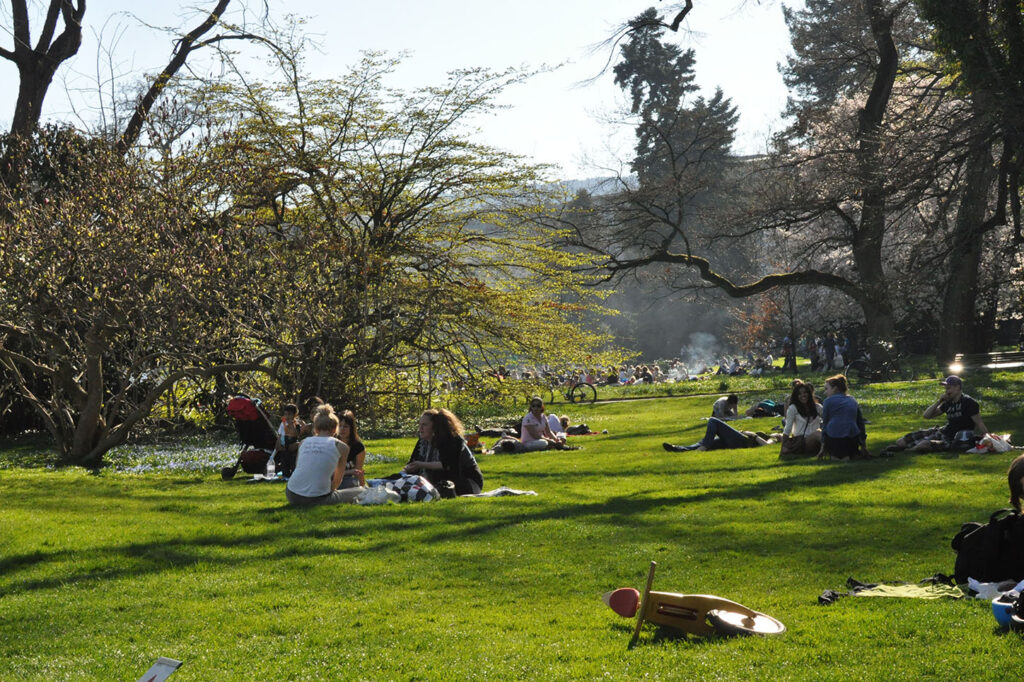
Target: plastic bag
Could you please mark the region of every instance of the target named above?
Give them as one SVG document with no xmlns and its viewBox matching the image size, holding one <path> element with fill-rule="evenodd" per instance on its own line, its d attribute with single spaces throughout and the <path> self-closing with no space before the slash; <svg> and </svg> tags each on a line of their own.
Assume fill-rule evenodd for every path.
<svg viewBox="0 0 1024 682">
<path fill-rule="evenodd" d="M 391 491 L 382 485 L 369 488 L 357 497 L 356 502 L 362 505 L 377 505 L 386 504 L 390 502 L 399 502 L 400 496 L 397 492 Z"/>
<path fill-rule="evenodd" d="M 1011 450 L 1010 438 L 1010 434 L 1005 434 L 1001 435 L 992 433 L 988 433 L 980 439 L 976 446 L 967 452 L 975 454 L 982 453 L 1003 453 Z"/>
</svg>

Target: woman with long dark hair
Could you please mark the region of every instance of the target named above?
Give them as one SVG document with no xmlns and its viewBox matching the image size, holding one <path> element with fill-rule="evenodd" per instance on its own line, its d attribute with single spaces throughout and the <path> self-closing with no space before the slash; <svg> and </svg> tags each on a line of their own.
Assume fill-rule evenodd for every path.
<svg viewBox="0 0 1024 682">
<path fill-rule="evenodd" d="M 788 404 L 783 432 L 783 438 L 780 457 L 816 454 L 820 449 L 821 439 L 821 421 L 820 408 L 815 400 L 813 388 L 810 384 L 795 380 Z"/>
<path fill-rule="evenodd" d="M 344 474 L 339 488 L 343 489 L 361 486 L 366 487 L 366 482 L 363 468 L 366 453 L 364 445 L 359 438 L 354 413 L 350 410 L 344 410 L 339 416 L 339 424 L 336 437 L 349 447 L 347 459 L 345 463 Z"/>
<path fill-rule="evenodd" d="M 436 486 L 443 481 L 451 481 L 457 495 L 478 493 L 482 491 L 483 481 L 482 474 L 473 454 L 463 437 L 464 429 L 460 420 L 449 410 L 442 408 L 423 411 L 418 423 L 418 440 L 411 457 L 404 469 L 407 473 L 422 475 Z"/>
</svg>

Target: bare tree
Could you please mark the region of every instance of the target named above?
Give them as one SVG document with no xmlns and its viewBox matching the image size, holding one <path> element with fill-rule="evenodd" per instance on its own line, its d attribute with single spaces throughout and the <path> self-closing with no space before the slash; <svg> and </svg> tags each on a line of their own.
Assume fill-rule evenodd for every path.
<svg viewBox="0 0 1024 682">
<path fill-rule="evenodd" d="M 86 0 L 50 0 L 41 33 L 33 46 L 30 28 L 29 13 L 26 0 L 12 0 L 11 5 L 13 48 L 0 48 L 0 56 L 14 63 L 19 71 L 19 88 L 11 130 L 13 134 L 28 135 L 40 121 L 43 101 L 57 69 L 78 52 L 82 41 L 82 23 L 86 8 Z M 61 32 L 57 33 L 58 21 L 62 24 Z"/>
<path fill-rule="evenodd" d="M 86 0 L 50 0 L 40 34 L 33 45 L 27 0 L 11 0 L 13 48 L 0 48 L 0 56 L 14 63 L 19 71 L 19 90 L 10 133 L 26 136 L 40 123 L 43 103 L 57 69 L 77 54 L 82 42 L 83 21 L 86 10 Z M 228 40 L 262 40 L 259 36 L 238 27 L 226 26 L 221 22 L 232 0 L 218 0 L 201 22 L 178 39 L 167 63 L 136 102 L 133 113 L 119 137 L 118 148 L 122 155 L 136 143 L 146 118 L 170 81 L 184 66 L 189 58 L 196 50 Z M 225 29 L 216 35 L 208 35 L 218 25 Z"/>
</svg>

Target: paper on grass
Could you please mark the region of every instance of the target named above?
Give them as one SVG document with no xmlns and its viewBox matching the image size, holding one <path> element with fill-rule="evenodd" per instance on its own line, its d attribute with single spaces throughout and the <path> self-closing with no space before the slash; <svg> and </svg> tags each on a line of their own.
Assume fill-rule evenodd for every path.
<svg viewBox="0 0 1024 682">
<path fill-rule="evenodd" d="M 163 682 L 182 665 L 182 662 L 166 657 L 160 657 L 152 667 L 141 676 L 137 682 Z"/>
</svg>

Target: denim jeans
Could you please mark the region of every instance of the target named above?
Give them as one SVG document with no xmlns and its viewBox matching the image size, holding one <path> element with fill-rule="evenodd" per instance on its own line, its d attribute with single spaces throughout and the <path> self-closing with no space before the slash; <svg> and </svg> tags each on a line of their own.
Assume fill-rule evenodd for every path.
<svg viewBox="0 0 1024 682">
<path fill-rule="evenodd" d="M 720 419 L 712 417 L 708 421 L 706 432 L 700 443 L 705 449 L 731 449 L 746 448 L 751 446 L 749 438 Z"/>
</svg>

